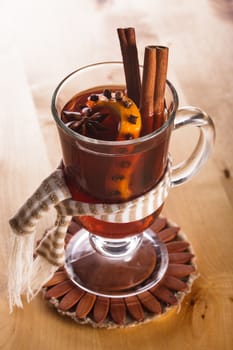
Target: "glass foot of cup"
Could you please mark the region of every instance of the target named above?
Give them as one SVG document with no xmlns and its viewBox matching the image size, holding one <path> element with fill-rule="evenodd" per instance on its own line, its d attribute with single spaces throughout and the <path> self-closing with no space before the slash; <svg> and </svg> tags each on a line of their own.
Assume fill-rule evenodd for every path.
<svg viewBox="0 0 233 350">
<path fill-rule="evenodd" d="M 149 229 L 139 235 L 132 236 L 124 239 L 107 239 L 91 234 L 86 229 L 80 229 L 69 242 L 66 249 L 66 261 L 65 268 L 71 280 L 82 289 L 88 292 L 98 295 L 108 297 L 127 297 L 141 293 L 156 285 L 162 278 L 167 270 L 168 262 L 168 255 L 166 247 L 163 243 L 157 240 L 153 231 Z"/>
</svg>

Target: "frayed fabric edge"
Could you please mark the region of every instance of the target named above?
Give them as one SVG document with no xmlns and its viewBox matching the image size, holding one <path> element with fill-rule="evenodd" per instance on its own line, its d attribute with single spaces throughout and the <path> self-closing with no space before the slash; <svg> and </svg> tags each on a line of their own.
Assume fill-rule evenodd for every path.
<svg viewBox="0 0 233 350">
<path fill-rule="evenodd" d="M 31 295 L 30 281 L 30 277 L 32 272 L 33 259 L 34 243 L 34 234 L 31 234 L 20 236 L 11 232 L 10 241 L 10 247 L 8 269 L 8 296 L 9 300 L 10 312 L 12 312 L 14 306 L 23 307 L 21 296 L 23 294 Z"/>
<path fill-rule="evenodd" d="M 10 250 L 8 268 L 8 296 L 10 313 L 12 313 L 14 306 L 23 308 L 22 295 L 25 295 L 28 302 L 30 302 L 39 292 L 44 284 L 49 281 L 59 267 L 60 266 L 54 265 L 45 258 L 39 255 L 35 259 L 34 254 L 34 234 L 25 235 L 21 236 L 11 233 L 10 242 Z"/>
</svg>

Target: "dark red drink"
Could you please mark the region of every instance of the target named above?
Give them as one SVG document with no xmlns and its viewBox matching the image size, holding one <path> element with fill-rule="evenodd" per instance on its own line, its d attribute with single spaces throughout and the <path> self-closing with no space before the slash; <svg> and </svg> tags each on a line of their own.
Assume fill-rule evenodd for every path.
<svg viewBox="0 0 233 350">
<path fill-rule="evenodd" d="M 102 128 L 93 131 L 93 127 L 88 130 L 88 137 L 82 137 L 76 138 L 74 132 L 68 133 L 62 128 L 58 128 L 62 147 L 63 157 L 63 163 L 66 180 L 74 200 L 96 203 L 116 203 L 130 200 L 141 195 L 154 187 L 164 174 L 167 164 L 168 147 L 172 123 L 168 127 L 160 130 L 156 136 L 149 137 L 149 135 L 125 142 L 111 141 L 116 137 L 118 121 L 116 116 L 114 120 L 111 116 L 107 116 L 101 123 Z M 104 237 L 113 238 L 119 238 L 140 233 L 151 225 L 162 209 L 162 205 L 157 211 L 141 220 L 124 223 L 112 223 L 99 220 L 89 216 L 76 217 L 77 221 L 90 232 Z M 65 105 L 61 114 L 62 120 L 68 125 L 67 115 L 70 116 L 69 112 L 79 113 L 84 106 L 88 96 L 97 94 L 104 89 L 100 86 L 80 93 L 76 95 Z M 109 86 L 108 89 L 114 91 L 124 90 L 118 86 Z M 101 141 L 95 143 L 96 137 Z"/>
</svg>

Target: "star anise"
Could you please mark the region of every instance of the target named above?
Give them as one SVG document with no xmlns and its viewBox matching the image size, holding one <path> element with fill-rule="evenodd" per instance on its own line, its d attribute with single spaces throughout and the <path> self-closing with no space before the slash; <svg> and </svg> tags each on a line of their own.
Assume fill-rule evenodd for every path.
<svg viewBox="0 0 233 350">
<path fill-rule="evenodd" d="M 66 125 L 67 126 L 74 131 L 86 136 L 93 137 L 97 136 L 99 131 L 103 131 L 107 129 L 101 124 L 108 115 L 107 113 L 93 112 L 90 108 L 86 107 L 84 108 L 83 108 L 81 112 L 71 111 L 63 111 L 63 117 L 62 119 Z"/>
</svg>

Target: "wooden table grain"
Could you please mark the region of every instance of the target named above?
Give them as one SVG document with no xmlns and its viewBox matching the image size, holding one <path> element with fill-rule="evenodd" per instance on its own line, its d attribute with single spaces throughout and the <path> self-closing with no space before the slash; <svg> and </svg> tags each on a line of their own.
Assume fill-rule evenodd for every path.
<svg viewBox="0 0 233 350">
<path fill-rule="evenodd" d="M 141 3 L 129 0 L 122 2 L 106 0 L 78 2 L 71 0 L 56 2 L 22 0 L 13 4 L 4 2 L 1 14 L 1 30 L 3 34 L 0 44 L 0 124 L 0 210 L 1 243 L 0 248 L 0 349 L 9 350 L 53 349 L 68 350 L 77 348 L 81 350 L 130 349 L 194 349 L 229 350 L 233 348 L 233 253 L 233 211 L 233 157 L 232 135 L 233 129 L 233 81 L 232 77 L 233 69 L 233 8 L 232 1 L 203 0 L 179 1 L 172 0 L 156 1 L 145 0 Z M 137 33 L 139 54 L 142 59 L 144 45 L 162 43 L 170 47 L 169 71 L 168 76 L 177 88 L 180 98 L 180 104 L 191 104 L 201 107 L 211 115 L 216 125 L 216 143 L 211 157 L 206 165 L 192 181 L 171 191 L 164 209 L 164 214 L 179 225 L 191 241 L 196 254 L 199 277 L 194 283 L 191 293 L 184 300 L 180 310 L 174 309 L 169 313 L 146 324 L 124 329 L 105 330 L 78 325 L 69 319 L 60 316 L 46 304 L 40 294 L 31 303 L 9 314 L 7 296 L 8 219 L 32 192 L 40 182 L 59 162 L 61 153 L 55 126 L 50 113 L 50 101 L 52 92 L 59 80 L 66 74 L 81 65 L 103 60 L 121 59 L 115 29 L 124 26 L 135 26 Z M 193 146 L 190 135 L 191 129 L 173 136 L 171 148 L 176 160 L 182 159 Z M 41 229 L 50 223 L 53 218 L 49 217 L 41 224 Z M 65 11 L 69 7 L 73 10 Z"/>
</svg>

